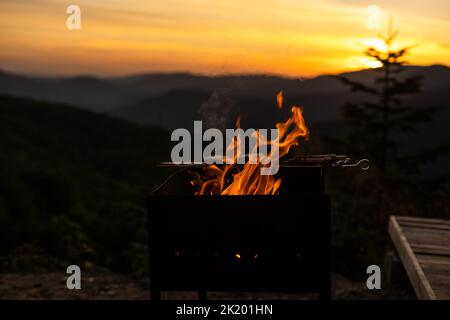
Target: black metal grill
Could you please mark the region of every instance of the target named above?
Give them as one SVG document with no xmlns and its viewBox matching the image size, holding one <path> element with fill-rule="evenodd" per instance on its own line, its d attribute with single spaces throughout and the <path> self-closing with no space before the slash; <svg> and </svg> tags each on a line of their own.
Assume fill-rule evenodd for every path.
<svg viewBox="0 0 450 320">
<path fill-rule="evenodd" d="M 328 156 L 312 156 L 283 163 L 278 174 L 282 181 L 279 195 L 271 196 L 192 196 L 189 170 L 201 170 L 201 165 L 174 166 L 181 169 L 150 195 L 148 200 L 149 222 L 149 248 L 151 292 L 153 299 L 159 299 L 161 291 L 205 291 L 319 293 L 321 298 L 328 299 L 330 295 L 330 198 L 324 191 L 324 169 L 343 159 L 332 159 Z"/>
</svg>

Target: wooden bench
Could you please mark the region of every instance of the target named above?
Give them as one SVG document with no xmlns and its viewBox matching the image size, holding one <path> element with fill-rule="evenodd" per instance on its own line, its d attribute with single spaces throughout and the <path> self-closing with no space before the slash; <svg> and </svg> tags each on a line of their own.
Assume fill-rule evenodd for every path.
<svg viewBox="0 0 450 320">
<path fill-rule="evenodd" d="M 418 299 L 437 300 L 450 300 L 450 221 L 446 220 L 423 218 L 399 216 L 391 216 L 389 223 L 389 233 L 415 292 Z"/>
</svg>

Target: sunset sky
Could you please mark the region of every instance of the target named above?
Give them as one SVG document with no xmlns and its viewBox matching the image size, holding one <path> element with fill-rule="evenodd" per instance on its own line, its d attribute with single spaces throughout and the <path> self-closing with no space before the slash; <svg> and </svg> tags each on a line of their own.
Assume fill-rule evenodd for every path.
<svg viewBox="0 0 450 320">
<path fill-rule="evenodd" d="M 362 53 L 365 44 L 376 44 L 376 30 L 370 30 L 367 25 L 367 6 L 376 5 L 381 9 L 381 28 L 386 31 L 388 16 L 394 16 L 394 28 L 400 30 L 398 45 L 416 45 L 409 59 L 411 64 L 425 65 L 436 64 L 450 65 L 450 0 L 390 0 L 371 1 L 359 0 L 117 0 L 0 0 L 0 69 L 23 73 L 48 75 L 71 74 L 119 75 L 155 71 L 184 71 L 207 74 L 252 73 L 266 73 L 293 76 L 309 76 L 364 68 L 370 65 Z M 71 3 L 81 7 L 81 30 L 70 30 L 66 28 L 67 8 Z"/>
</svg>

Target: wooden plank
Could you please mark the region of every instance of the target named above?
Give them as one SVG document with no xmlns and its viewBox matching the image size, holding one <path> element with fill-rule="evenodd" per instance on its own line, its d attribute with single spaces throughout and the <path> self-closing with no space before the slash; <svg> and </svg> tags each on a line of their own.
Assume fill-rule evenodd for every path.
<svg viewBox="0 0 450 320">
<path fill-rule="evenodd" d="M 432 235 L 437 235 L 446 237 L 450 236 L 450 230 L 443 229 L 429 228 L 425 227 L 427 226 L 419 227 L 410 227 L 400 224 L 401 227 L 403 232 L 406 233 L 416 234 L 429 235 L 434 236 Z"/>
<path fill-rule="evenodd" d="M 430 284 L 430 285 L 433 289 L 433 291 L 437 289 L 437 288 L 444 289 L 450 289 L 450 276 L 449 274 L 445 275 L 441 274 L 431 274 L 426 271 L 424 271 Z"/>
<path fill-rule="evenodd" d="M 430 274 L 437 274 L 450 275 L 450 270 L 449 265 L 433 264 L 419 262 L 424 272 L 427 276 Z"/>
<path fill-rule="evenodd" d="M 450 269 L 450 257 L 444 256 L 428 255 L 416 254 L 416 257 L 421 264 L 435 264 L 443 266 L 448 266 Z"/>
<path fill-rule="evenodd" d="M 403 227 L 415 228 L 422 229 L 426 229 L 435 230 L 433 229 L 442 230 L 450 230 L 450 225 L 436 224 L 430 224 L 418 222 L 417 222 L 404 221 L 399 224 Z"/>
<path fill-rule="evenodd" d="M 408 239 L 417 238 L 433 241 L 447 243 L 445 244 L 450 245 L 450 231 L 430 230 L 425 230 L 411 229 L 402 227 L 402 230 L 405 235 Z"/>
<path fill-rule="evenodd" d="M 435 290 L 435 292 L 437 299 L 442 300 L 448 300 L 450 296 L 450 288 L 446 288 L 438 287 Z"/>
<path fill-rule="evenodd" d="M 446 220 L 429 218 L 424 218 L 405 216 L 396 216 L 396 218 L 398 222 L 400 225 L 404 222 L 417 222 L 429 224 L 433 224 L 450 225 L 450 221 Z"/>
<path fill-rule="evenodd" d="M 409 242 L 411 246 L 417 245 L 421 245 L 428 246 L 437 247 L 441 248 L 443 252 L 448 252 L 449 249 L 450 251 L 450 242 L 447 241 L 447 239 L 442 239 L 438 238 L 430 237 L 411 236 L 407 234 L 405 234 L 405 235 Z M 445 253 L 441 255 L 445 255 L 449 256 L 450 255 Z M 430 253 L 431 255 L 431 252 L 427 252 Z"/>
<path fill-rule="evenodd" d="M 410 242 L 410 245 L 414 253 L 424 253 L 429 254 L 446 256 L 450 255 L 450 247 L 446 246 L 429 244 L 413 243 Z"/>
<path fill-rule="evenodd" d="M 398 252 L 416 294 L 419 299 L 436 300 L 437 297 L 431 286 L 420 265 L 416 258 L 414 253 L 405 236 L 402 231 L 400 226 L 395 217 L 391 215 L 388 229 L 391 238 Z"/>
<path fill-rule="evenodd" d="M 450 247 L 450 237 L 445 236 L 441 235 L 433 235 L 423 234 L 411 233 L 403 232 L 410 243 L 414 243 L 432 245 L 445 247 L 448 248 Z"/>
<path fill-rule="evenodd" d="M 407 237 L 409 243 L 414 252 L 424 252 L 430 254 L 436 254 L 446 256 L 450 256 L 450 246 L 443 245 L 439 244 L 430 244 L 422 242 L 420 243 L 416 243 L 412 241 Z"/>
<path fill-rule="evenodd" d="M 436 274 L 449 275 L 450 273 L 450 269 L 448 265 L 442 264 L 436 264 L 424 262 L 420 262 L 420 264 L 423 270 L 428 272 L 424 272 L 427 274 Z"/>
</svg>

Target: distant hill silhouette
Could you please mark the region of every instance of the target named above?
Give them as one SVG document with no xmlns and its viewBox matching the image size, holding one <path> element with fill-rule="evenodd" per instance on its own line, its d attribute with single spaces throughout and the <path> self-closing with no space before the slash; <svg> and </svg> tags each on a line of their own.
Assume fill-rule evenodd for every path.
<svg viewBox="0 0 450 320">
<path fill-rule="evenodd" d="M 107 78 L 100 78 L 89 76 L 65 77 L 41 77 L 21 75 L 0 71 L 0 93 L 74 105 L 96 111 L 108 112 L 144 123 L 158 124 L 159 119 L 155 118 L 155 112 L 161 115 L 161 111 L 149 110 L 153 108 L 161 108 L 150 103 L 167 98 L 172 102 L 178 99 L 168 98 L 173 94 L 179 94 L 180 90 L 185 93 L 189 91 L 198 92 L 204 92 L 207 96 L 214 90 L 233 97 L 239 97 L 263 99 L 273 99 L 278 91 L 282 90 L 286 92 L 286 97 L 296 98 L 295 102 L 307 108 L 327 108 L 323 110 L 315 110 L 310 112 L 322 114 L 326 118 L 332 118 L 337 113 L 330 109 L 348 97 L 348 88 L 329 76 L 320 76 L 315 78 L 301 79 L 287 78 L 265 75 L 249 75 L 205 76 L 182 73 L 154 74 L 143 74 L 123 77 Z M 421 75 L 425 76 L 423 92 L 443 89 L 450 85 L 450 68 L 436 65 L 427 67 L 408 66 L 401 76 Z M 371 69 L 343 74 L 352 79 L 368 83 L 373 81 L 376 74 Z M 174 117 L 173 109 L 177 106 L 166 106 L 164 111 Z M 170 127 L 176 125 L 163 121 Z"/>
</svg>

